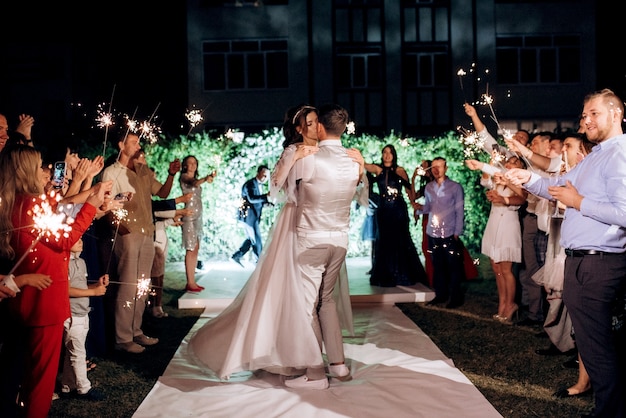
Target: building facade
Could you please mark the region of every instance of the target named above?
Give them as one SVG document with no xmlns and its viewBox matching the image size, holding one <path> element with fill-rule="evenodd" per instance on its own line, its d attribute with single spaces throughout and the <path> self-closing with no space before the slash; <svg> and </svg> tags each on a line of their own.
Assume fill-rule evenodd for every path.
<svg viewBox="0 0 626 418">
<path fill-rule="evenodd" d="M 465 101 L 475 104 L 490 130 L 505 129 L 554 130 L 576 128 L 584 94 L 595 89 L 595 6 L 592 0 L 565 1 L 477 0 L 323 0 L 233 1 L 187 0 L 188 104 L 204 110 L 204 129 L 225 129 L 256 130 L 279 125 L 286 108 L 302 102 L 317 104 L 336 102 L 348 109 L 360 132 L 383 135 L 393 131 L 407 136 L 426 137 L 470 124 L 462 106 Z"/>
</svg>

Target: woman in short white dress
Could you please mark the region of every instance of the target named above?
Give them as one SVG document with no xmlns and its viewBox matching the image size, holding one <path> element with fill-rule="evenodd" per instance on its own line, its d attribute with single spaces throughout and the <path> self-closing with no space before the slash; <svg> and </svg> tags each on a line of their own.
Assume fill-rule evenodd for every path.
<svg viewBox="0 0 626 418">
<path fill-rule="evenodd" d="M 466 164 L 471 170 L 482 170 L 481 184 L 488 189 L 486 195 L 491 204 L 490 214 L 483 235 L 481 247 L 481 252 L 490 258 L 492 269 L 495 275 L 499 301 L 497 314 L 492 315 L 494 319 L 508 324 L 512 323 L 512 317 L 517 313 L 518 307 L 515 301 L 516 280 L 512 268 L 514 263 L 522 262 L 522 248 L 521 229 L 518 212 L 519 208 L 526 201 L 526 192 L 517 187 L 505 183 L 505 179 L 499 174 L 504 171 L 491 165 L 475 160 L 466 160 Z M 504 169 L 519 168 L 524 168 L 524 164 L 516 155 L 508 158 L 504 164 Z"/>
</svg>

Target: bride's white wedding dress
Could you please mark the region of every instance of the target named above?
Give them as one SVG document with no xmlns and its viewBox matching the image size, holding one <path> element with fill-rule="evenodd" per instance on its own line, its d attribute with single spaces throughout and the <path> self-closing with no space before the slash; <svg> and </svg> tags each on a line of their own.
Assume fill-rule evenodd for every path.
<svg viewBox="0 0 626 418">
<path fill-rule="evenodd" d="M 233 302 L 217 316 L 210 320 L 191 337 L 188 346 L 188 353 L 191 360 L 202 367 L 206 367 L 221 379 L 228 379 L 233 373 L 263 369 L 277 374 L 290 375 L 297 369 L 323 365 L 322 353 L 312 328 L 302 292 L 300 274 L 295 257 L 295 218 L 297 199 L 297 184 L 299 165 L 295 158 L 296 145 L 290 145 L 283 152 L 271 176 L 270 196 L 278 201 L 286 200 L 271 229 L 264 249 L 252 274 Z M 349 297 L 347 271 L 344 264 L 335 290 L 338 311 L 342 328 L 352 335 L 352 312 Z"/>
</svg>

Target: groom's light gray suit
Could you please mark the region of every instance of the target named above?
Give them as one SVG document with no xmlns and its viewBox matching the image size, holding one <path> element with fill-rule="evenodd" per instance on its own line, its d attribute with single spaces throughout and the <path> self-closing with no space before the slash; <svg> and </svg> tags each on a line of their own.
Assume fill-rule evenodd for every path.
<svg viewBox="0 0 626 418">
<path fill-rule="evenodd" d="M 323 341 L 329 363 L 339 363 L 344 361 L 342 334 L 332 293 L 347 252 L 351 202 L 355 196 L 360 181 L 359 172 L 359 165 L 346 154 L 346 150 L 338 139 L 320 140 L 318 153 L 302 159 L 302 176 L 299 185 L 296 226 L 297 236 L 297 262 L 300 267 L 306 306 L 311 316 L 311 322 L 321 349 Z M 318 372 L 307 370 L 307 375 L 311 378 L 320 378 L 319 366 L 323 369 L 323 365 L 311 365 Z"/>
</svg>

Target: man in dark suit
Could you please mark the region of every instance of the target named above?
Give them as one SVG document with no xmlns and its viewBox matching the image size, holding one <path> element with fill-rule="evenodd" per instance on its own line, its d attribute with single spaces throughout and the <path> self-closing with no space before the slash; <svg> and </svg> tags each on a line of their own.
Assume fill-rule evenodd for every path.
<svg viewBox="0 0 626 418">
<path fill-rule="evenodd" d="M 242 188 L 242 207 L 239 208 L 239 220 L 244 226 L 247 238 L 236 252 L 230 257 L 236 262 L 243 267 L 241 259 L 251 248 L 255 256 L 255 263 L 258 259 L 262 250 L 262 239 L 260 227 L 260 220 L 264 206 L 269 204 L 267 194 L 261 192 L 261 185 L 269 179 L 270 173 L 269 168 L 265 165 L 259 165 L 256 176 L 246 181 Z"/>
</svg>

